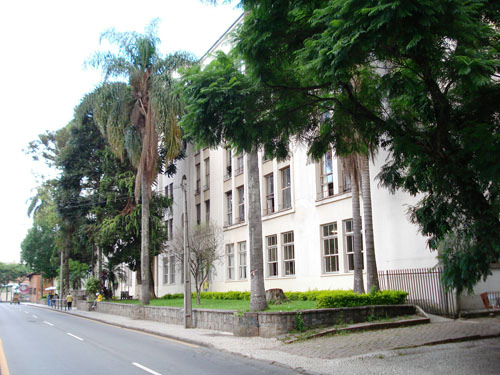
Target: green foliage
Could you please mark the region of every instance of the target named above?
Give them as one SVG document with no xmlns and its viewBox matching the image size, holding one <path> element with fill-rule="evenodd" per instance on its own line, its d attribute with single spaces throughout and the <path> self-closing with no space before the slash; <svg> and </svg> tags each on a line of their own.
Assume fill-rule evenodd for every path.
<svg viewBox="0 0 500 375">
<path fill-rule="evenodd" d="M 325 292 L 318 297 L 317 302 L 317 308 L 331 308 L 350 307 L 374 305 L 386 305 L 405 304 L 408 293 L 403 291 L 384 291 L 368 294 L 358 294 L 351 291 L 340 291 L 331 291 Z"/>
<path fill-rule="evenodd" d="M 471 290 L 477 281 L 489 275 L 491 263 L 498 262 L 500 255 L 500 170 L 495 156 L 500 154 L 499 129 L 500 65 L 498 57 L 500 34 L 499 5 L 493 0 L 466 1 L 462 0 L 395 2 L 391 0 L 292 1 L 280 0 L 269 2 L 243 0 L 245 18 L 237 39 L 236 53 L 229 56 L 220 54 L 203 71 L 194 69 L 185 73 L 184 94 L 189 112 L 184 122 L 188 134 L 197 140 L 196 127 L 208 144 L 224 137 L 245 150 L 254 146 L 263 146 L 267 154 L 286 156 L 289 140 L 293 137 L 308 144 L 311 156 L 318 157 L 333 145 L 338 154 L 358 152 L 366 155 L 367 148 L 383 147 L 391 154 L 378 177 L 392 192 L 399 189 L 423 198 L 409 210 L 412 221 L 418 224 L 431 249 L 442 248 L 441 259 L 445 267 L 444 280 L 448 286 Z M 460 241 L 445 241 L 454 235 L 460 237 Z M 243 60 L 246 74 L 240 73 Z M 226 133 L 217 132 L 222 124 Z"/>
<path fill-rule="evenodd" d="M 100 280 L 94 277 L 89 277 L 86 282 L 85 284 L 85 288 L 88 294 L 93 295 L 95 295 L 95 293 L 99 292 L 100 288 Z"/>
<path fill-rule="evenodd" d="M 284 292 L 286 297 L 290 300 L 293 301 L 317 301 L 318 298 L 323 294 L 328 292 L 329 291 L 324 291 L 312 290 L 314 291 L 300 292 Z"/>
<path fill-rule="evenodd" d="M 6 284 L 10 282 L 16 282 L 17 279 L 23 277 L 29 273 L 29 272 L 25 265 L 21 264 L 17 264 L 1 263 L 0 261 L 0 284 Z"/>
<path fill-rule="evenodd" d="M 303 332 L 305 329 L 305 323 L 303 318 L 301 312 L 297 312 L 295 316 L 296 329 L 300 332 Z"/>
<path fill-rule="evenodd" d="M 76 261 L 69 259 L 69 273 L 70 287 L 77 290 L 81 288 L 83 280 L 88 276 L 89 268 L 87 264 Z"/>
</svg>

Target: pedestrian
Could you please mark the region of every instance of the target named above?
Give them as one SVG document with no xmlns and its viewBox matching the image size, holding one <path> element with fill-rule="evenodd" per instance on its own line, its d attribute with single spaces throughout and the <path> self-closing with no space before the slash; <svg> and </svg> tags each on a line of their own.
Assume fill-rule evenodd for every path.
<svg viewBox="0 0 500 375">
<path fill-rule="evenodd" d="M 50 308 L 51 307 L 52 301 L 52 294 L 48 294 L 47 299 L 47 304 Z"/>
<path fill-rule="evenodd" d="M 67 296 L 66 295 L 67 309 L 70 310 L 71 310 L 73 299 L 73 295 L 72 297 L 71 290 Z"/>
</svg>

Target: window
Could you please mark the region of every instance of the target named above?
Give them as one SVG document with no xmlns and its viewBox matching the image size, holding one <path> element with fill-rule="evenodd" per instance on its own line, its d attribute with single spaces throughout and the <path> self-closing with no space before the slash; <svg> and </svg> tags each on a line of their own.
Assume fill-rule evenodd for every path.
<svg viewBox="0 0 500 375">
<path fill-rule="evenodd" d="M 210 200 L 206 200 L 205 203 L 205 217 L 206 223 L 209 223 L 210 221 Z"/>
<path fill-rule="evenodd" d="M 273 175 L 272 173 L 266 176 L 265 175 L 266 191 L 266 214 L 270 214 L 274 212 L 274 186 Z"/>
<path fill-rule="evenodd" d="M 208 190 L 210 187 L 210 160 L 211 159 L 207 158 L 204 160 L 205 172 L 205 180 L 204 191 Z"/>
<path fill-rule="evenodd" d="M 229 280 L 233 280 L 235 279 L 234 258 L 234 244 L 227 244 L 226 247 L 226 255 L 227 275 L 227 279 Z"/>
<path fill-rule="evenodd" d="M 169 195 L 173 202 L 174 193 L 173 192 L 173 183 L 170 183 L 169 187 L 170 186 L 169 190 L 170 194 L 171 195 Z"/>
<path fill-rule="evenodd" d="M 321 178 L 320 176 L 321 182 L 321 198 L 325 198 L 334 195 L 333 169 L 333 158 L 332 151 L 328 151 L 323 157 L 321 163 Z"/>
<path fill-rule="evenodd" d="M 233 224 L 232 213 L 232 192 L 227 192 L 226 195 L 226 206 L 227 214 L 226 223 L 227 225 L 231 225 Z"/>
<path fill-rule="evenodd" d="M 172 240 L 173 238 L 173 218 L 169 218 L 171 219 L 167 219 L 167 238 L 168 240 Z"/>
<path fill-rule="evenodd" d="M 200 165 L 199 163 L 195 165 L 196 180 L 195 193 L 196 194 L 200 194 L 201 188 L 201 178 Z"/>
<path fill-rule="evenodd" d="M 238 245 L 238 252 L 239 272 L 239 280 L 243 280 L 247 279 L 247 257 L 246 246 L 246 242 L 239 242 Z"/>
<path fill-rule="evenodd" d="M 344 220 L 344 237 L 347 271 L 354 271 L 354 234 L 353 223 L 352 219 Z M 363 239 L 361 234 L 361 248 L 362 260 L 363 258 Z M 363 265 L 364 263 L 363 259 L 362 261 Z M 364 265 L 363 268 L 364 270 Z"/>
<path fill-rule="evenodd" d="M 283 256 L 284 276 L 290 276 L 295 275 L 295 263 L 294 240 L 294 231 L 290 232 L 284 233 L 282 235 Z"/>
<path fill-rule="evenodd" d="M 196 204 L 196 221 L 197 225 L 200 225 L 201 223 L 201 204 Z"/>
<path fill-rule="evenodd" d="M 235 175 L 243 174 L 244 170 L 243 154 L 238 154 L 236 162 L 237 162 L 236 167 Z"/>
<path fill-rule="evenodd" d="M 338 240 L 337 224 L 338 223 L 334 222 L 321 226 L 321 230 L 323 259 L 323 273 L 329 273 L 338 272 L 339 270 Z"/>
<path fill-rule="evenodd" d="M 274 277 L 278 276 L 278 268 L 277 239 L 277 235 L 274 235 L 266 237 L 267 247 L 266 246 L 267 253 L 268 277 Z"/>
<path fill-rule="evenodd" d="M 238 221 L 240 222 L 244 222 L 245 220 L 245 213 L 244 194 L 244 187 L 242 186 L 237 189 L 238 193 Z"/>
<path fill-rule="evenodd" d="M 290 171 L 290 167 L 288 167 L 281 170 L 281 191 L 282 205 L 282 209 L 287 209 L 291 208 L 291 186 Z"/>
<path fill-rule="evenodd" d="M 232 154 L 231 149 L 226 149 L 226 169 L 225 178 L 226 180 L 231 178 L 232 174 Z"/>
<path fill-rule="evenodd" d="M 175 260 L 175 256 L 171 254 L 169 262 L 170 268 L 170 283 L 173 284 L 175 283 L 175 267 L 176 263 Z"/>
<path fill-rule="evenodd" d="M 163 257 L 163 284 L 168 284 L 169 280 L 169 257 L 167 256 L 165 257 Z"/>
</svg>

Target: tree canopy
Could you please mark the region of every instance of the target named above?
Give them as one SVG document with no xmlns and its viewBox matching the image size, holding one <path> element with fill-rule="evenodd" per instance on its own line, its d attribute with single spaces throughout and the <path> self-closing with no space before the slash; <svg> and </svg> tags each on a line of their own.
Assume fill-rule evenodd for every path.
<svg viewBox="0 0 500 375">
<path fill-rule="evenodd" d="M 289 141 L 294 139 L 308 143 L 311 156 L 319 157 L 332 145 L 339 153 L 359 152 L 366 155 L 369 149 L 383 148 L 391 154 L 378 177 L 383 185 L 393 191 L 399 189 L 423 198 L 409 210 L 411 220 L 418 224 L 431 249 L 441 248 L 440 257 L 445 267 L 444 281 L 459 290 L 470 289 L 489 274 L 491 263 L 498 261 L 500 253 L 500 168 L 494 155 L 500 155 L 499 120 L 499 5 L 493 1 L 471 1 L 458 0 L 397 2 L 390 0 L 351 0 L 271 1 L 244 0 L 245 18 L 236 38 L 235 57 L 220 55 L 206 69 L 208 73 L 202 76 L 193 70 L 186 76 L 187 87 L 198 109 L 188 116 L 195 118 L 212 105 L 222 106 L 230 116 L 224 119 L 228 129 L 245 133 L 248 144 L 261 143 L 267 153 L 279 156 L 286 154 Z M 212 84 L 200 89 L 207 74 L 212 74 Z M 451 246 L 450 236 L 461 240 L 462 246 Z M 223 120 L 216 114 L 210 121 L 216 124 Z M 213 130 L 207 122 L 206 129 Z"/>
</svg>

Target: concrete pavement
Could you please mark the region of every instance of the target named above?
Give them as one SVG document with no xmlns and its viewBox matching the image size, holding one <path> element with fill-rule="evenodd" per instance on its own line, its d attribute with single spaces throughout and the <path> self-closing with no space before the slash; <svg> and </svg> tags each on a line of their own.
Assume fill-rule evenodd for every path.
<svg viewBox="0 0 500 375">
<path fill-rule="evenodd" d="M 500 316 L 465 320 L 455 320 L 433 317 L 430 324 L 373 331 L 369 331 L 328 336 L 287 344 L 277 339 L 236 337 L 229 333 L 200 329 L 185 329 L 181 326 L 142 320 L 134 320 L 126 317 L 95 312 L 73 310 L 69 312 L 63 312 L 106 323 L 159 335 L 231 352 L 248 357 L 282 364 L 306 373 L 332 374 L 337 372 L 340 361 L 348 361 L 353 358 L 378 358 L 382 356 L 393 356 L 408 348 L 418 348 L 423 346 L 492 338 L 495 345 L 500 345 Z M 49 308 L 42 305 L 33 305 L 42 308 Z"/>
</svg>

